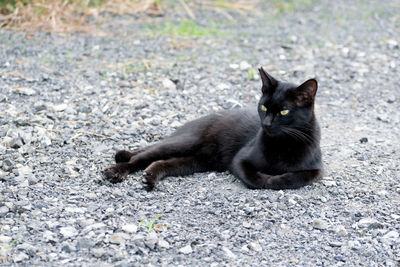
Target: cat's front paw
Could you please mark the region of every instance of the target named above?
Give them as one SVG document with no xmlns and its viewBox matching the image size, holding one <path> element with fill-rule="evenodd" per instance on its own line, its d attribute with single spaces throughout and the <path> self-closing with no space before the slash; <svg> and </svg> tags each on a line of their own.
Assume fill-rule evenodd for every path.
<svg viewBox="0 0 400 267">
<path fill-rule="evenodd" d="M 103 174 L 105 178 L 106 179 L 112 183 L 119 183 L 126 179 L 128 173 L 117 165 L 116 166 L 112 166 L 105 169 L 104 168 Z"/>
</svg>

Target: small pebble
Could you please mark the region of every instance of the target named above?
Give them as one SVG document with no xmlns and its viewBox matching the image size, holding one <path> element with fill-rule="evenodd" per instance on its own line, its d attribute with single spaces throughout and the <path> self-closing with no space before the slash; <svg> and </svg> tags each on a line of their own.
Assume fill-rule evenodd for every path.
<svg viewBox="0 0 400 267">
<path fill-rule="evenodd" d="M 193 251 L 191 246 L 189 245 L 187 245 L 185 246 L 180 249 L 179 250 L 180 253 L 187 254 L 191 254 Z"/>
</svg>

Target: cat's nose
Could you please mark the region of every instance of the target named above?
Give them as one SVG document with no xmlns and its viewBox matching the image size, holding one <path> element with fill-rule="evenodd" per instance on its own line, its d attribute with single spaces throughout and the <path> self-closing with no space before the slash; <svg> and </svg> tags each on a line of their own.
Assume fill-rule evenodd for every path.
<svg viewBox="0 0 400 267">
<path fill-rule="evenodd" d="M 270 116 L 268 116 L 264 118 L 263 122 L 263 126 L 269 128 L 267 127 L 271 127 L 272 122 L 273 118 Z"/>
</svg>

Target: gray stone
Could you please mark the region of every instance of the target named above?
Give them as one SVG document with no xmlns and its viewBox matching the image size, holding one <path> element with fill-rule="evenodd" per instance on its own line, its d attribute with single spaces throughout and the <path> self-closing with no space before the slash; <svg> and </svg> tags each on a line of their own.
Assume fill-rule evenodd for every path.
<svg viewBox="0 0 400 267">
<path fill-rule="evenodd" d="M 392 231 L 387 232 L 386 234 L 381 237 L 381 241 L 384 243 L 391 245 L 393 244 L 400 243 L 399 234 L 397 231 L 392 230 Z"/>
<path fill-rule="evenodd" d="M 355 250 L 359 250 L 361 247 L 361 243 L 357 240 L 350 240 L 349 242 L 348 240 L 348 245 L 351 249 Z"/>
<path fill-rule="evenodd" d="M 158 238 L 156 233 L 154 231 L 150 231 L 147 235 L 146 238 L 144 242 L 147 247 L 153 250 L 158 242 Z"/>
<path fill-rule="evenodd" d="M 326 221 L 322 219 L 317 218 L 313 220 L 313 228 L 315 229 L 324 230 L 328 229 L 329 225 L 330 224 Z"/>
<path fill-rule="evenodd" d="M 70 253 L 72 251 L 71 247 L 67 244 L 66 244 L 60 249 L 63 251 L 67 253 Z"/>
<path fill-rule="evenodd" d="M 23 146 L 22 138 L 18 136 L 17 137 L 13 137 L 8 140 L 6 144 L 7 144 L 8 147 L 15 149 L 17 149 Z"/>
<path fill-rule="evenodd" d="M 226 247 L 222 247 L 222 250 L 229 259 L 237 259 L 237 255 L 234 254 L 230 249 Z"/>
<path fill-rule="evenodd" d="M 261 245 L 257 242 L 252 242 L 248 244 L 248 248 L 254 251 L 258 252 L 262 252 L 263 249 L 262 249 Z"/>
<path fill-rule="evenodd" d="M 335 232 L 340 236 L 346 236 L 348 235 L 348 231 L 346 229 L 343 225 L 340 225 L 336 227 Z"/>
<path fill-rule="evenodd" d="M 358 227 L 361 228 L 376 229 L 380 229 L 384 227 L 382 223 L 381 223 L 377 220 L 374 218 L 362 218 L 357 224 Z"/>
<path fill-rule="evenodd" d="M 9 212 L 9 208 L 6 206 L 1 206 L 0 209 L 0 216 L 4 216 L 5 215 Z"/>
<path fill-rule="evenodd" d="M 109 240 L 111 243 L 118 244 L 125 244 L 125 240 L 129 238 L 129 236 L 123 233 L 116 233 L 112 235 Z"/>
<path fill-rule="evenodd" d="M 95 243 L 94 241 L 88 238 L 79 238 L 77 241 L 76 247 L 78 250 L 83 249 L 87 249 L 93 247 Z"/>
</svg>

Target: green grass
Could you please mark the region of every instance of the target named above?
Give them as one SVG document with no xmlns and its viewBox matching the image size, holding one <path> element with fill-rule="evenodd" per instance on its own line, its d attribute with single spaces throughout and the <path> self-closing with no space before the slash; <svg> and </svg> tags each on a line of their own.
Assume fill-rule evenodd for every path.
<svg viewBox="0 0 400 267">
<path fill-rule="evenodd" d="M 219 29 L 219 24 L 215 23 L 210 23 L 210 25 L 204 26 L 199 24 L 192 20 L 184 20 L 177 23 L 171 22 L 166 22 L 162 24 L 157 26 L 153 29 L 148 29 L 149 35 L 162 35 L 184 37 L 192 37 L 213 36 L 221 36 L 225 34 Z"/>
<path fill-rule="evenodd" d="M 279 12 L 281 13 L 292 12 L 299 9 L 303 8 L 307 8 L 315 4 L 316 0 L 273 0 L 274 3 L 278 9 Z"/>
<path fill-rule="evenodd" d="M 248 79 L 250 80 L 254 80 L 256 72 L 256 70 L 254 69 L 249 69 L 248 72 Z"/>
<path fill-rule="evenodd" d="M 145 228 L 149 231 L 155 230 L 156 231 L 162 231 L 162 228 L 165 227 L 169 227 L 170 225 L 166 223 L 162 223 L 156 224 L 156 221 L 161 217 L 165 215 L 161 214 L 157 216 L 152 220 L 148 220 L 146 219 L 142 220 L 143 225 L 144 223 L 144 228 Z"/>
</svg>

